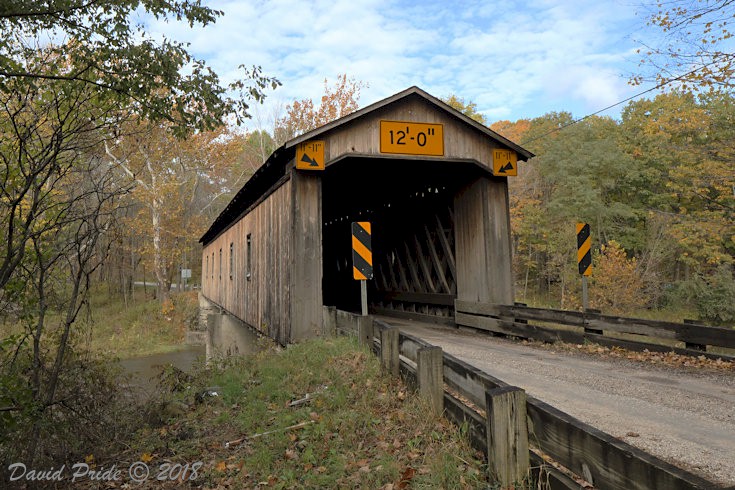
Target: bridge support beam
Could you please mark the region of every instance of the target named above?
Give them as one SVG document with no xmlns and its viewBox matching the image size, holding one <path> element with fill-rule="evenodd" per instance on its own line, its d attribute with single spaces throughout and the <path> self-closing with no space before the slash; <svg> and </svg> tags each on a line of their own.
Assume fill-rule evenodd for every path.
<svg viewBox="0 0 735 490">
<path fill-rule="evenodd" d="M 319 176 L 292 170 L 292 180 L 293 224 L 291 257 L 292 257 L 290 309 L 290 333 L 286 340 L 287 344 L 322 335 L 323 314 L 322 295 L 322 203 L 321 194 L 322 188 Z"/>
</svg>

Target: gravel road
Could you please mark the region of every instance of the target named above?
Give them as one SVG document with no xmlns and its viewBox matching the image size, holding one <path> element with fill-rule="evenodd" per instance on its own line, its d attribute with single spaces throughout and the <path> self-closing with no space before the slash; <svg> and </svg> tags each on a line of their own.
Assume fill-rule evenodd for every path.
<svg viewBox="0 0 735 490">
<path fill-rule="evenodd" d="M 597 428 L 671 463 L 724 486 L 735 485 L 735 376 L 732 372 L 692 371 L 648 365 L 620 359 L 599 359 L 586 355 L 534 346 L 492 337 L 483 333 L 432 326 L 416 322 L 391 318 L 389 322 L 407 333 L 417 336 L 472 364 L 507 383 L 524 388 L 529 394 Z"/>
</svg>

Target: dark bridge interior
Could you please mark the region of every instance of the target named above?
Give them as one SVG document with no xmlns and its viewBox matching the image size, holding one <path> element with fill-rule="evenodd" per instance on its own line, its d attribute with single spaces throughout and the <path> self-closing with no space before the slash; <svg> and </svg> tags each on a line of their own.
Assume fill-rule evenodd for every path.
<svg viewBox="0 0 735 490">
<path fill-rule="evenodd" d="M 368 301 L 372 310 L 378 313 L 406 312 L 426 314 L 449 320 L 453 313 L 453 302 L 456 295 L 453 202 L 457 191 L 483 173 L 475 164 L 467 162 L 439 162 L 420 160 L 402 160 L 351 157 L 327 167 L 322 179 L 323 218 L 323 302 L 343 310 L 360 311 L 360 285 L 352 276 L 351 221 L 370 221 L 372 225 L 374 279 L 368 282 Z"/>
</svg>

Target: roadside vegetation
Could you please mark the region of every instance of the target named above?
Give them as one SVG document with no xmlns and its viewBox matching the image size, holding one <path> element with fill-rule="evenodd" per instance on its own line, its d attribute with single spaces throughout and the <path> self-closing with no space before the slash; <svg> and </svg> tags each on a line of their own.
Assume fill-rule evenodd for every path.
<svg viewBox="0 0 735 490">
<path fill-rule="evenodd" d="M 93 325 L 85 339 L 86 347 L 93 352 L 123 359 L 179 350 L 183 347 L 186 331 L 197 328 L 198 316 L 198 299 L 196 290 L 171 294 L 166 301 L 162 303 L 145 292 L 142 287 L 137 287 L 126 305 L 119 295 L 111 295 L 102 290 L 95 291 L 90 298 L 90 315 Z"/>
<path fill-rule="evenodd" d="M 208 368 L 182 383 L 173 376 L 168 376 L 172 390 L 168 403 L 178 406 L 178 414 L 161 425 L 141 430 L 130 443 L 131 448 L 122 459 L 131 461 L 147 459 L 152 468 L 164 462 L 183 465 L 202 462 L 196 481 L 192 485 L 213 488 L 385 488 L 487 488 L 483 464 L 468 444 L 465 434 L 443 418 L 431 416 L 427 405 L 398 379 L 382 374 L 376 357 L 357 347 L 353 339 L 341 338 L 310 341 L 283 349 L 270 349 L 253 356 L 230 359 Z M 170 488 L 180 488 L 183 482 L 170 482 Z"/>
</svg>

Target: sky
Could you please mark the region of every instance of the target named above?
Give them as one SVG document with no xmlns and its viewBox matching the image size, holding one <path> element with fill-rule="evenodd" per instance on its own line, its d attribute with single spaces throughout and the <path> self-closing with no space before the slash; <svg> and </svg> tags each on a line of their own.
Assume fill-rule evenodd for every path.
<svg viewBox="0 0 735 490">
<path fill-rule="evenodd" d="M 317 102 L 324 91 L 325 78 L 331 86 L 341 73 L 367 84 L 362 90 L 361 108 L 414 85 L 439 98 L 453 94 L 475 104 L 490 122 L 538 117 L 553 111 L 570 111 L 576 118 L 590 114 L 649 88 L 629 85 L 628 78 L 638 67 L 640 42 L 646 33 L 645 12 L 637 0 L 531 0 L 527 1 L 341 0 L 218 0 L 207 5 L 225 12 L 213 26 L 192 29 L 187 25 L 155 22 L 148 27 L 153 31 L 190 43 L 190 52 L 206 61 L 226 83 L 236 77 L 238 65 L 260 65 L 266 75 L 277 77 L 283 85 L 269 93 L 265 104 L 254 109 L 255 124 L 267 128 L 291 101 L 310 98 Z M 617 118 L 623 105 L 602 113 Z"/>
</svg>

